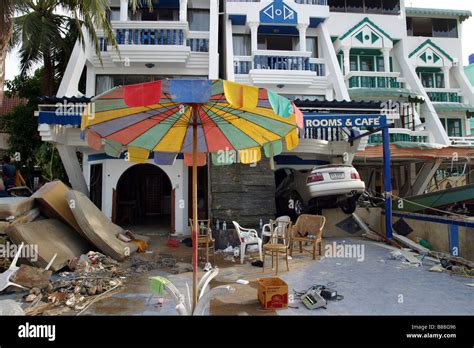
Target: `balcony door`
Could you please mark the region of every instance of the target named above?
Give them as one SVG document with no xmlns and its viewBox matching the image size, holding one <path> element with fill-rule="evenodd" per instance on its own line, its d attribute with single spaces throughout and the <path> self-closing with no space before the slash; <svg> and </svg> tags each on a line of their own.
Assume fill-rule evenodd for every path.
<svg viewBox="0 0 474 348">
<path fill-rule="evenodd" d="M 289 51 L 293 51 L 295 46 L 295 38 L 291 36 L 275 35 L 259 35 L 258 40 L 258 49 L 261 50 Z"/>
</svg>

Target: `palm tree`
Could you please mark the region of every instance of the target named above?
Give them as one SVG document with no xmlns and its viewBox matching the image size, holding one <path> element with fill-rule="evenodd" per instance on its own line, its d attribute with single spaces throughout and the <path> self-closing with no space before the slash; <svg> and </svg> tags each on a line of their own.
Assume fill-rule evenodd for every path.
<svg viewBox="0 0 474 348">
<path fill-rule="evenodd" d="M 115 36 L 107 18 L 110 0 L 0 0 L 0 66 L 4 67 L 7 50 L 16 44 L 20 44 L 21 68 L 23 73 L 27 72 L 32 65 L 39 62 L 43 63 L 45 71 L 44 93 L 50 96 L 53 92 L 53 79 L 49 80 L 55 73 L 54 55 L 60 50 L 64 48 L 64 36 L 72 30 L 76 33 L 78 39 L 84 47 L 86 40 L 85 34 L 90 39 L 98 56 L 100 57 L 99 42 L 96 29 L 102 29 L 105 36 L 113 46 L 117 48 Z M 0 73 L 0 104 L 3 96 L 4 69 Z M 62 15 L 58 13 L 65 13 L 68 15 Z"/>
</svg>

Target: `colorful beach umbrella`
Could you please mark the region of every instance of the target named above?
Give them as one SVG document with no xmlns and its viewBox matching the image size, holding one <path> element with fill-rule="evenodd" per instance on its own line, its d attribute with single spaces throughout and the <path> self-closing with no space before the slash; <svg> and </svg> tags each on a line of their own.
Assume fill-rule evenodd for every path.
<svg viewBox="0 0 474 348">
<path fill-rule="evenodd" d="M 213 164 L 222 165 L 231 163 L 228 156 L 219 155 L 230 152 L 237 155 L 240 163 L 253 163 L 261 160 L 262 146 L 266 157 L 278 156 L 283 150 L 283 142 L 289 151 L 297 146 L 299 140 L 297 125 L 302 125 L 302 114 L 290 100 L 270 90 L 223 80 L 161 80 L 148 83 L 117 87 L 94 98 L 82 119 L 82 128 L 86 133 L 89 146 L 98 150 L 105 144 L 105 153 L 118 158 L 126 150 L 128 160 L 139 163 L 146 162 L 152 154 L 156 164 L 172 164 L 179 153 L 183 153 L 185 163 L 193 167 L 192 191 L 193 195 L 193 223 L 192 231 L 193 243 L 193 303 L 197 303 L 198 268 L 197 251 L 197 167 L 206 164 L 207 154 L 212 153 Z"/>
</svg>

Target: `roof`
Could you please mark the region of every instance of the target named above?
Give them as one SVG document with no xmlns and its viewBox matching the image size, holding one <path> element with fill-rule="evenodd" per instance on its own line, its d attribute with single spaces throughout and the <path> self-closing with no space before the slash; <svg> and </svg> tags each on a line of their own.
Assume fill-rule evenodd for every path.
<svg viewBox="0 0 474 348">
<path fill-rule="evenodd" d="M 335 109 L 342 110 L 347 109 L 347 111 L 356 109 L 365 110 L 372 110 L 375 112 L 380 112 L 380 109 L 384 107 L 385 102 L 379 101 L 342 101 L 334 100 L 330 101 L 326 100 L 312 100 L 308 99 L 302 100 L 297 98 L 294 102 L 297 107 L 301 109 L 311 108 L 312 109 Z"/>
<path fill-rule="evenodd" d="M 339 37 L 339 40 L 343 40 L 355 31 L 364 24 L 367 23 L 374 27 L 377 30 L 384 35 L 393 42 L 394 41 L 390 35 L 382 29 L 376 24 L 367 17 L 366 17 L 346 32 L 346 33 Z"/>
<path fill-rule="evenodd" d="M 448 58 L 452 63 L 454 60 L 448 53 L 436 44 L 430 39 L 428 39 L 419 46 L 413 51 L 409 54 L 409 58 L 410 58 L 426 46 L 429 45 L 433 47 Z"/>
<path fill-rule="evenodd" d="M 472 86 L 474 86 L 474 64 L 468 65 L 470 66 L 465 67 L 465 73 L 469 80 Z"/>
<path fill-rule="evenodd" d="M 371 98 L 376 97 L 381 98 L 394 97 L 411 98 L 416 99 L 421 102 L 423 98 L 416 93 L 407 89 L 403 88 L 353 88 L 348 90 L 351 98 Z"/>
<path fill-rule="evenodd" d="M 448 147 L 427 149 L 429 148 L 404 148 L 400 147 L 395 144 L 391 144 L 390 147 L 391 156 L 393 160 L 400 159 L 433 159 L 437 158 L 444 159 L 452 159 L 453 151 L 457 152 L 460 158 L 474 158 L 474 149 L 472 148 Z M 356 152 L 356 159 L 379 159 L 383 158 L 383 145 L 378 145 L 376 146 L 369 146 L 363 151 Z"/>
<path fill-rule="evenodd" d="M 406 13 L 408 16 L 413 15 L 431 16 L 444 17 L 458 18 L 462 22 L 472 16 L 472 12 L 467 10 L 440 9 L 426 8 L 406 7 Z"/>
<path fill-rule="evenodd" d="M 0 108 L 0 115 L 3 115 L 11 112 L 13 108 L 19 105 L 25 104 L 27 103 L 27 99 L 19 97 L 18 95 L 13 95 L 9 97 L 5 96 L 4 95 L 3 103 L 1 107 Z"/>
<path fill-rule="evenodd" d="M 440 102 L 434 102 L 433 105 L 438 112 L 464 112 L 470 114 L 469 116 L 474 114 L 474 106 L 467 104 L 458 103 Z"/>
<path fill-rule="evenodd" d="M 61 97 L 55 97 L 43 96 L 45 97 L 40 97 L 39 100 L 41 104 L 46 104 L 67 103 L 89 103 L 91 100 L 91 98 L 85 97 L 65 97 L 67 96 Z"/>
</svg>

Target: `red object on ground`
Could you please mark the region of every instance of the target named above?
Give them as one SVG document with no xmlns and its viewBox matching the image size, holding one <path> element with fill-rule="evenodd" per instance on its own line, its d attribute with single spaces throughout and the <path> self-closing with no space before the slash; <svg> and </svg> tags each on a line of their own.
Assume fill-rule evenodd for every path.
<svg viewBox="0 0 474 348">
<path fill-rule="evenodd" d="M 169 239 L 167 243 L 167 246 L 170 247 L 179 247 L 180 243 L 180 241 L 178 240 Z"/>
</svg>

